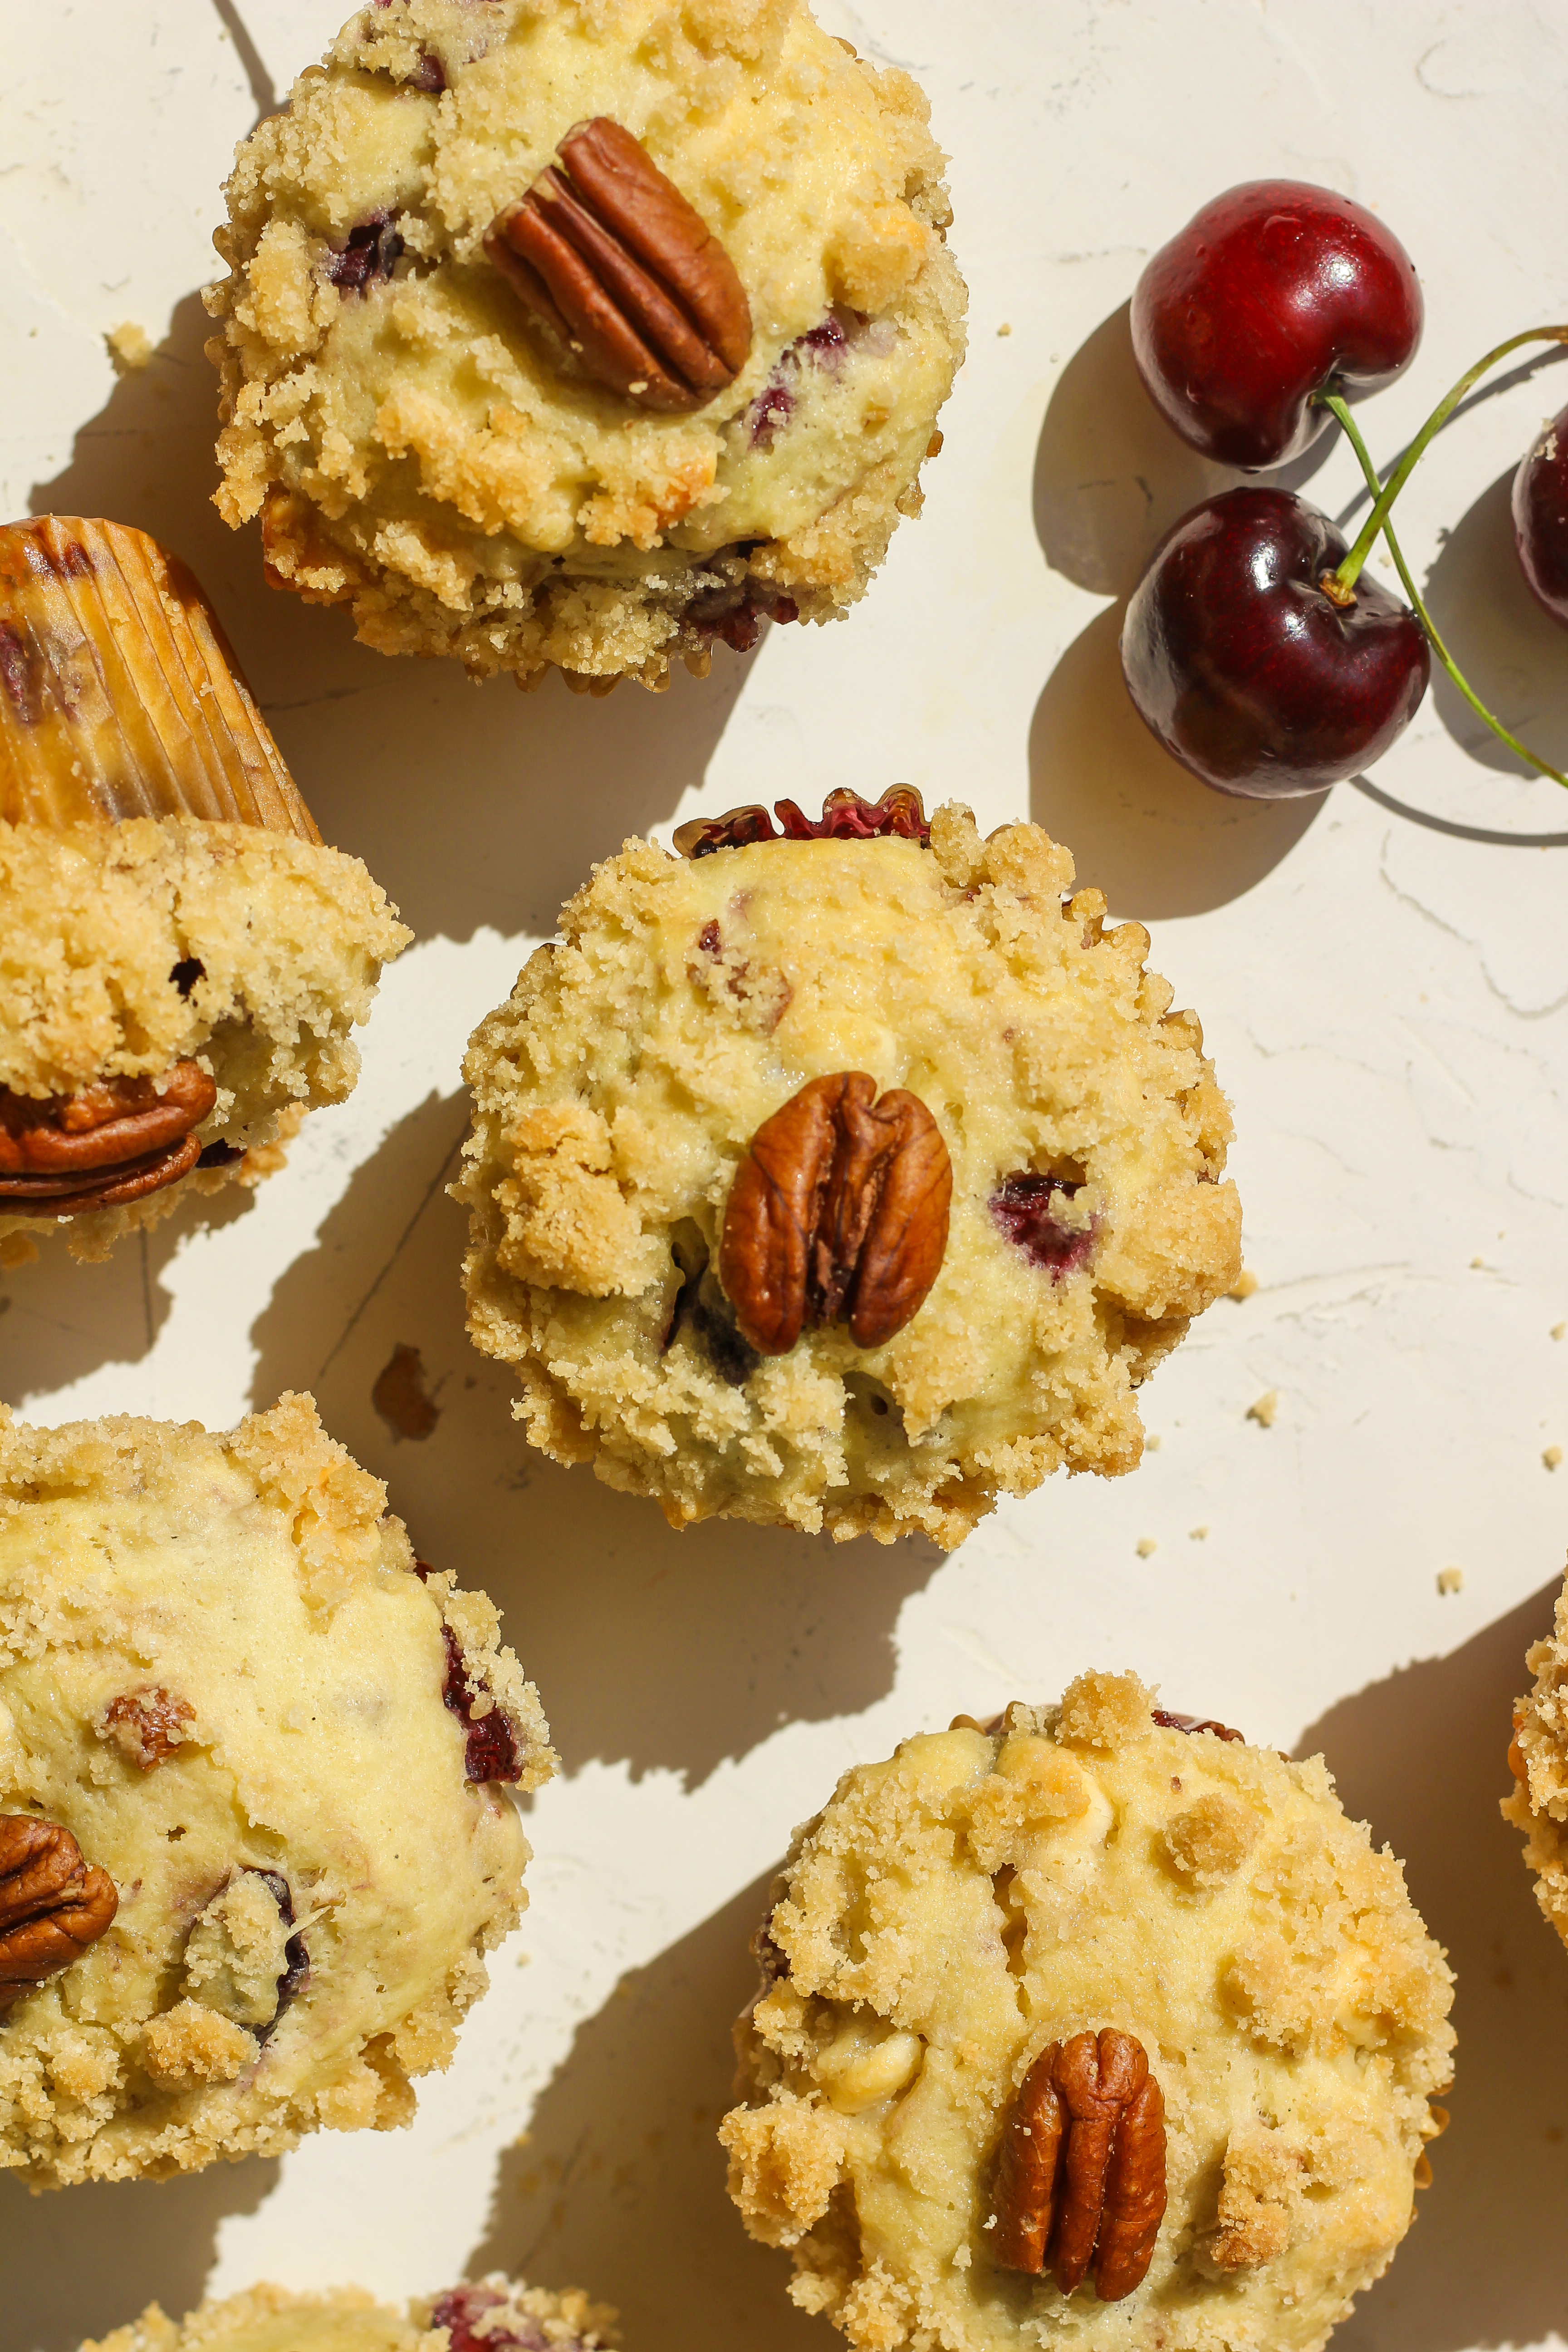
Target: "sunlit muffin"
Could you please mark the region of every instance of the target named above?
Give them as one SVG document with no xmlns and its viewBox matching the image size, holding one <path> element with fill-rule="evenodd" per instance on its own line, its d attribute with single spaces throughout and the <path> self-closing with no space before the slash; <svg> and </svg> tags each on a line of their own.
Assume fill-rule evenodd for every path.
<svg viewBox="0 0 1568 2352">
<path fill-rule="evenodd" d="M 1399 1864 L 1344 1816 L 1321 1758 L 1297 1765 L 1217 1724 L 1162 1713 L 1136 1676 L 1089 1673 L 1060 1702 L 908 1739 L 889 1760 L 855 1767 L 795 1840 L 756 1943 L 763 1985 L 736 2028 L 740 2103 L 723 2122 L 731 2193 L 752 2236 L 794 2252 L 795 2303 L 829 2317 L 865 2352 L 1024 2352 L 1045 2342 L 1089 2352 L 1314 2352 L 1404 2238 L 1444 2114 L 1430 2100 L 1451 2078 L 1451 1975 L 1406 1895 Z"/>
<path fill-rule="evenodd" d="M 1170 1013 L 1171 987 L 1143 966 L 1150 938 L 1136 922 L 1108 928 L 1099 890 L 1072 891 L 1072 858 L 1037 826 L 1014 824 L 982 841 L 967 811 L 948 806 L 926 828 L 917 795 L 900 788 L 875 806 L 839 792 L 816 824 L 784 803 L 785 839 L 762 809 L 682 829 L 683 856 L 636 841 L 599 866 L 468 1048 L 474 1122 L 455 1195 L 469 1206 L 468 1324 L 477 1345 L 514 1368 L 531 1443 L 659 1503 L 674 1525 L 716 1515 L 887 1539 L 914 1528 L 955 1545 L 994 1504 L 1062 1468 L 1121 1474 L 1141 1458 L 1137 1386 L 1239 1271 L 1239 1203 L 1223 1171 L 1231 1120 L 1192 1014 Z"/>
<path fill-rule="evenodd" d="M 662 687 L 675 660 L 704 674 L 715 640 L 749 646 L 763 618 L 831 620 L 863 593 L 900 517 L 920 511 L 919 474 L 963 351 L 964 288 L 943 241 L 949 205 L 922 94 L 904 71 L 874 68 L 822 31 L 798 0 L 384 0 L 353 16 L 329 52 L 239 149 L 218 245 L 231 275 L 208 295 L 223 383 L 220 511 L 236 527 L 260 514 L 268 576 L 310 599 L 347 605 L 362 639 L 387 653 L 453 654 L 476 677 L 504 670 L 533 684 L 553 665 L 578 688 L 605 691 L 622 676 Z"/>
<path fill-rule="evenodd" d="M 0 1416 L 0 2160 L 35 2186 L 169 2175 L 251 2153 L 278 2154 L 314 2129 L 391 2128 L 413 2118 L 412 2077 L 450 2063 L 458 2020 L 486 1987 L 485 1956 L 518 1921 L 528 1848 L 506 1784 L 535 1788 L 554 1768 L 545 1721 L 486 1597 L 416 1563 L 383 1487 L 322 1433 L 309 1398 L 289 1396 L 221 1436 L 187 1424 L 115 1417 L 43 1430 Z"/>
<path fill-rule="evenodd" d="M 0 1265 L 32 1257 L 38 1237 L 58 1232 L 79 1258 L 101 1258 L 125 1231 L 154 1223 L 186 1196 L 256 1181 L 283 1164 L 283 1144 L 310 1108 L 346 1097 L 360 1066 L 351 1031 L 367 1018 L 381 969 L 411 938 L 360 861 L 323 845 L 200 589 L 184 566 L 135 530 L 81 518 L 46 517 L 0 529 Z"/>
</svg>

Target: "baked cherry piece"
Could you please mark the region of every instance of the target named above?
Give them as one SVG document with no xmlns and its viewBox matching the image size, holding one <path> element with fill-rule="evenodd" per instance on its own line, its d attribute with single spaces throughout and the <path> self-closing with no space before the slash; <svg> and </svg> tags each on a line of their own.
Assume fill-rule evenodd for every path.
<svg viewBox="0 0 1568 2352">
<path fill-rule="evenodd" d="M 1426 693 L 1430 660 L 1427 641 L 1413 614 L 1363 572 L 1342 607 L 1320 584 L 1346 554 L 1346 542 L 1329 518 L 1290 493 L 1243 486 L 1194 508 L 1167 535 L 1129 605 L 1121 639 L 1122 669 L 1135 707 L 1163 745 L 1204 782 L 1231 794 L 1269 799 L 1320 792 L 1379 759 L 1403 731 Z"/>
<path fill-rule="evenodd" d="M 1541 604 L 1556 620 L 1568 625 L 1568 412 L 1567 408 L 1553 420 L 1521 463 L 1514 478 L 1511 500 L 1517 550 L 1526 580 Z"/>
<path fill-rule="evenodd" d="M 1366 209 L 1326 189 L 1290 181 L 1265 180 L 1237 186 L 1210 202 L 1146 265 L 1131 300 L 1131 334 L 1137 366 L 1151 396 L 1180 436 L 1215 461 L 1248 469 L 1274 467 L 1302 453 L 1329 421 L 1310 395 L 1328 388 L 1359 398 L 1390 383 L 1409 364 L 1420 341 L 1424 308 L 1414 265 L 1396 238 Z"/>
</svg>

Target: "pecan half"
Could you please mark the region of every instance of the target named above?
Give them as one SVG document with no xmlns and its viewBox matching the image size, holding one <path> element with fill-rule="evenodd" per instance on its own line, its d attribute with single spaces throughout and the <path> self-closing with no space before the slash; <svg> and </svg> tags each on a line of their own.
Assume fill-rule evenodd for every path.
<svg viewBox="0 0 1568 2352">
<path fill-rule="evenodd" d="M 715 818 L 689 820 L 674 831 L 673 845 L 678 855 L 694 860 L 714 854 L 721 849 L 769 839 L 860 839 L 892 836 L 910 839 L 929 846 L 930 828 L 919 790 L 904 784 L 889 788 L 874 804 L 849 788 L 835 788 L 825 799 L 820 820 L 808 819 L 793 800 L 774 803 L 781 827 L 777 832 L 764 806 L 752 803 Z"/>
<path fill-rule="evenodd" d="M 59 1217 L 82 1208 L 124 1204 L 176 1181 L 196 1164 L 203 1149 L 195 1131 L 216 1105 L 217 1089 L 212 1077 L 193 1060 L 178 1062 L 160 1084 L 148 1077 L 102 1079 L 74 1096 L 35 1098 L 0 1088 L 0 1209 Z"/>
<path fill-rule="evenodd" d="M 118 1908 L 118 1893 L 105 1871 L 89 1867 L 74 1837 L 65 1828 L 27 1815 L 0 1815 L 0 2011 L 8 2008 L 43 1981 L 69 1966 L 110 1927 Z"/>
<path fill-rule="evenodd" d="M 98 1724 L 99 1736 L 116 1746 L 126 1759 L 145 1772 L 166 1761 L 186 1737 L 187 1728 L 195 1720 L 195 1711 L 187 1701 L 163 1686 L 143 1685 L 117 1696 L 106 1707 Z"/>
<path fill-rule="evenodd" d="M 1038 2275 L 1049 2265 L 1059 2291 L 1070 2294 L 1091 2271 L 1100 2301 L 1116 2301 L 1133 2292 L 1147 2273 L 1166 2205 L 1163 2098 L 1138 2039 L 1110 2027 L 1049 2045 L 1033 2063 L 1016 2097 L 1005 2126 L 994 2177 L 993 2258 L 1003 2267 Z"/>
<path fill-rule="evenodd" d="M 856 1346 L 871 1349 L 893 1337 L 920 1310 L 940 1270 L 947 1241 L 952 1178 L 948 1150 L 931 1113 L 916 1096 L 898 1088 L 878 1096 L 876 1081 L 866 1073 L 841 1073 L 810 1081 L 758 1129 L 738 1169 L 725 1209 L 718 1272 L 745 1339 L 763 1356 L 788 1353 L 805 1328 L 846 1319 Z"/>
<path fill-rule="evenodd" d="M 484 237 L 484 253 L 526 305 L 567 344 L 591 376 L 653 411 L 676 412 L 700 407 L 735 379 L 750 352 L 752 329 L 748 299 L 731 259 L 699 214 L 658 167 L 637 140 L 612 119 L 600 117 L 574 125 L 558 144 L 559 164 L 548 165 L 520 201 L 499 213 Z"/>
</svg>

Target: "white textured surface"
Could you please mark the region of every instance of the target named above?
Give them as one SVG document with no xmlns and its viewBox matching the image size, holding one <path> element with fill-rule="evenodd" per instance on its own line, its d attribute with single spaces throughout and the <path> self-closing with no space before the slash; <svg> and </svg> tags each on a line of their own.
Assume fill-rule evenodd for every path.
<svg viewBox="0 0 1568 2352">
<path fill-rule="evenodd" d="M 1534 1912 L 1512 1833 L 1495 1819 L 1510 1701 L 1561 1569 L 1568 1482 L 1541 1457 L 1568 1429 L 1568 805 L 1482 749 L 1439 691 L 1374 780 L 1294 813 L 1221 802 L 1167 765 L 1125 706 L 1114 656 L 1121 605 L 1154 532 L 1215 481 L 1158 423 L 1132 377 L 1123 309 L 1144 256 L 1218 188 L 1267 173 L 1325 180 L 1382 210 L 1418 261 L 1430 323 L 1414 375 L 1363 413 L 1383 459 L 1472 357 L 1562 302 L 1559 155 L 1568 20 L 1549 0 L 1363 0 L 1352 10 L 1256 0 L 830 0 L 830 24 L 922 79 L 952 169 L 974 336 L 921 525 L 904 528 L 869 603 L 831 632 L 787 631 L 661 698 L 531 697 L 357 648 L 344 622 L 265 591 L 253 535 L 232 541 L 209 509 L 213 391 L 197 299 L 231 144 L 335 29 L 341 0 L 12 1 L 0 100 L 0 457 L 5 509 L 100 512 L 151 529 L 191 560 L 215 596 L 326 837 L 363 854 L 420 936 L 383 989 L 355 1099 L 308 1127 L 287 1173 L 216 1228 L 184 1216 L 108 1268 L 33 1267 L 0 1288 L 0 1393 L 39 1420 L 126 1408 L 224 1423 L 289 1384 L 314 1387 L 330 1427 L 388 1481 L 422 1551 L 489 1585 L 544 1697 L 567 1770 L 533 1807 L 533 1910 L 408 2134 L 319 2139 L 285 2161 L 34 2201 L 0 2180 L 5 2352 L 61 2352 L 158 2294 L 171 2311 L 259 2277 L 429 2289 L 479 2259 L 588 2284 L 623 2306 L 631 2352 L 800 2352 L 833 2339 L 783 2299 L 784 2262 L 747 2246 L 723 2199 L 713 2139 L 763 1877 L 844 1765 L 952 1715 L 1055 1692 L 1082 1665 L 1133 1664 L 1180 1706 L 1325 1749 L 1352 1806 L 1409 1858 L 1412 1888 L 1461 1971 L 1459 2089 L 1415 2236 L 1338 2339 L 1348 2352 L 1448 2352 L 1560 2341 L 1568 2161 L 1568 1962 Z M 986 824 L 1032 812 L 1155 938 L 1154 961 L 1198 1009 L 1236 1110 L 1254 1298 L 1220 1304 L 1145 1394 L 1159 1448 L 1123 1483 L 1062 1483 L 1000 1514 L 952 1559 L 710 1527 L 678 1538 L 649 1508 L 531 1457 L 508 1416 L 507 1382 L 466 1345 L 456 1283 L 462 1221 L 439 1189 L 461 1129 L 460 1047 L 590 862 L 632 832 L 753 798 L 901 780 L 969 800 Z M 1568 642 L 1529 605 L 1507 543 L 1507 479 L 1568 380 L 1547 366 L 1459 421 L 1414 482 L 1401 533 L 1479 684 L 1551 758 L 1568 760 Z M 443 1413 L 427 1443 L 394 1444 L 368 1394 L 395 1341 L 419 1345 Z M 131 319 L 160 345 L 151 368 L 116 383 L 101 337 Z M 1338 511 L 1358 478 L 1336 448 L 1308 494 Z M 1244 1417 L 1266 1390 L 1280 1397 L 1271 1429 Z"/>
</svg>

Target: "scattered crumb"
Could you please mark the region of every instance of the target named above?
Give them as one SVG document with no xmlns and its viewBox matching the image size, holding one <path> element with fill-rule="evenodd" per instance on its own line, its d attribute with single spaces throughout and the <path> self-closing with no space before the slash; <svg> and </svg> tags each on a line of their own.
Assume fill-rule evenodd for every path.
<svg viewBox="0 0 1568 2352">
<path fill-rule="evenodd" d="M 1471 1270 L 1484 1270 L 1486 1261 L 1482 1255 L 1474 1255 L 1469 1263 Z"/>
<path fill-rule="evenodd" d="M 998 327 L 996 331 L 999 338 L 1006 338 L 1012 334 L 1013 329 L 1010 322 L 1003 322 Z"/>
<path fill-rule="evenodd" d="M 1550 1335 L 1554 1340 L 1562 1340 L 1568 1332 L 1568 1322 L 1559 1322 L 1552 1328 Z"/>
<path fill-rule="evenodd" d="M 1278 1390 L 1270 1390 L 1259 1398 L 1247 1410 L 1246 1418 L 1267 1429 L 1273 1427 L 1278 1415 L 1279 1397 Z"/>
<path fill-rule="evenodd" d="M 1464 1571 L 1457 1566 L 1449 1566 L 1438 1571 L 1436 1580 L 1438 1593 L 1445 1596 L 1457 1594 L 1464 1588 Z"/>
<path fill-rule="evenodd" d="M 1237 1301 L 1243 1301 L 1253 1296 L 1259 1287 L 1258 1278 L 1251 1270 L 1244 1266 L 1226 1296 Z"/>
<path fill-rule="evenodd" d="M 962 2245 L 956 2249 L 952 2257 L 952 2267 L 961 2271 L 966 2271 L 971 2265 L 971 2249 L 966 2245 Z"/>
<path fill-rule="evenodd" d="M 1162 1444 L 1162 1438 L 1159 1433 L 1146 1436 L 1144 1443 L 1144 1451 L 1159 1451 Z"/>
<path fill-rule="evenodd" d="M 153 345 L 145 330 L 136 322 L 125 321 L 106 332 L 105 341 L 117 372 L 121 374 L 145 368 L 153 356 Z"/>
<path fill-rule="evenodd" d="M 1206 1539 L 1211 1530 L 1207 1525 L 1201 1525 L 1189 1529 L 1189 1539 L 1194 1540 L 1202 1540 Z"/>
<path fill-rule="evenodd" d="M 1138 1557 L 1146 1559 L 1153 1555 L 1158 1548 L 1156 1540 L 1147 1536 L 1138 1540 L 1135 1548 Z"/>
<path fill-rule="evenodd" d="M 1542 1458 L 1544 1465 L 1549 1470 L 1554 1470 L 1561 1465 L 1563 1458 L 1563 1449 L 1560 1444 L 1552 1444 L 1543 1449 Z"/>
<path fill-rule="evenodd" d="M 372 1387 L 372 1403 L 396 1439 L 426 1440 L 434 1431 L 441 1412 L 426 1389 L 419 1349 L 399 1343 Z"/>
</svg>

